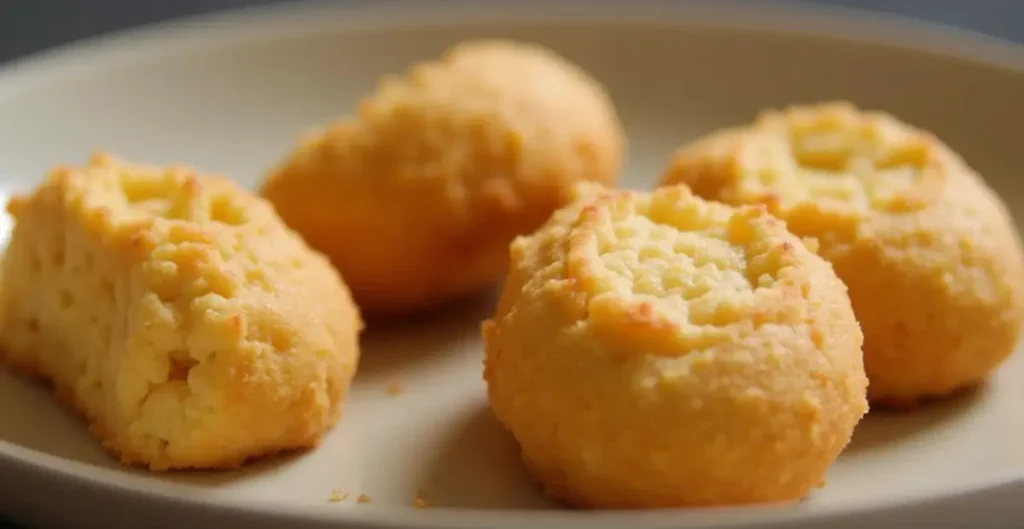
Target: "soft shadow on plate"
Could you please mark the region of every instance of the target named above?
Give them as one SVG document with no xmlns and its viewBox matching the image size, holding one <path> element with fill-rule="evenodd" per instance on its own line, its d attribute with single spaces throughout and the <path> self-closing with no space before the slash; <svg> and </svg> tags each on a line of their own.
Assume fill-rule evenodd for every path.
<svg viewBox="0 0 1024 529">
<path fill-rule="evenodd" d="M 528 476 L 519 456 L 519 449 L 512 436 L 498 422 L 486 406 L 478 406 L 467 412 L 458 424 L 445 439 L 424 479 L 423 495 L 431 507 L 448 507 L 474 509 L 554 509 L 556 505 L 544 497 L 540 489 Z"/>
<path fill-rule="evenodd" d="M 359 369 L 356 378 L 360 382 L 388 376 L 389 372 L 412 363 L 437 359 L 460 351 L 458 344 L 479 340 L 481 322 L 493 315 L 499 293 L 499 288 L 493 288 L 476 296 L 435 308 L 424 314 L 399 319 L 383 320 L 367 319 L 367 327 L 362 337 Z"/>
<path fill-rule="evenodd" d="M 247 479 L 257 478 L 266 479 L 286 470 L 292 465 L 299 463 L 308 451 L 303 450 L 284 453 L 264 458 L 252 460 L 239 468 L 226 470 L 181 470 L 165 473 L 156 474 L 148 473 L 152 477 L 158 479 L 191 485 L 216 487 Z M 136 472 L 145 473 L 141 470 L 132 470 Z"/>
<path fill-rule="evenodd" d="M 0 440 L 63 458 L 100 466 L 116 465 L 109 454 L 89 435 L 85 421 L 57 401 L 52 389 L 41 381 L 17 375 L 0 366 L 0 422 Z"/>
<path fill-rule="evenodd" d="M 906 442 L 930 429 L 937 428 L 955 421 L 969 412 L 984 399 L 988 391 L 988 386 L 979 386 L 950 396 L 943 399 L 922 402 L 918 408 L 907 410 L 888 410 L 882 409 L 872 410 L 859 424 L 844 455 L 851 455 L 865 452 L 895 443 Z"/>
</svg>

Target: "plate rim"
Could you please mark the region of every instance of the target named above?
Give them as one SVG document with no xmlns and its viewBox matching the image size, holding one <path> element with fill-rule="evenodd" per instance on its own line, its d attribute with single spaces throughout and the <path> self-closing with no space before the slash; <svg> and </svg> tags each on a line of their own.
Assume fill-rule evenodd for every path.
<svg viewBox="0 0 1024 529">
<path fill-rule="evenodd" d="M 345 2 L 302 1 L 228 9 L 115 31 L 33 53 L 0 65 L 0 103 L 36 86 L 50 84 L 85 70 L 122 67 L 132 62 L 177 55 L 199 46 L 219 46 L 271 40 L 277 37 L 309 33 L 393 30 L 405 26 L 438 26 L 488 23 L 548 25 L 553 24 L 645 24 L 787 34 L 873 46 L 884 46 L 955 59 L 1024 76 L 1024 44 L 943 23 L 847 7 L 819 5 L 792 1 L 697 0 L 685 3 L 668 0 L 632 0 L 629 4 L 614 0 L 551 0 L 542 4 L 439 0 L 428 3 L 411 0 L 349 0 Z M 817 509 L 779 510 L 766 506 L 635 511 L 592 511 L 442 508 L 322 508 L 285 502 L 249 502 L 239 499 L 211 499 L 194 486 L 155 481 L 150 478 L 70 460 L 0 439 L 0 461 L 26 472 L 42 473 L 123 498 L 175 503 L 242 516 L 261 515 L 286 523 L 347 524 L 379 528 L 466 528 L 486 526 L 512 529 L 539 523 L 553 524 L 563 529 L 609 528 L 630 525 L 650 529 L 779 527 L 790 524 L 843 523 L 867 514 L 882 515 L 910 508 L 930 509 L 947 502 L 1014 489 L 1024 494 L 1024 468 L 962 482 L 937 491 L 908 494 L 897 498 L 863 499 Z"/>
</svg>

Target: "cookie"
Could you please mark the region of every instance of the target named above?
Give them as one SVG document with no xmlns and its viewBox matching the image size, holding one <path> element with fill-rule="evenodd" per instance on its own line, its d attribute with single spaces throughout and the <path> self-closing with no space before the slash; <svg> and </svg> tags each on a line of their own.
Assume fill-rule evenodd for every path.
<svg viewBox="0 0 1024 529">
<path fill-rule="evenodd" d="M 34 192 L 11 199 L 8 209 L 16 222 L 11 240 L 0 266 L 0 358 L 8 365 L 51 382 L 60 397 L 88 419 L 93 434 L 125 463 L 160 470 L 183 468 L 233 468 L 252 458 L 315 445 L 338 420 L 358 361 L 359 314 L 344 283 L 326 258 L 312 250 L 276 216 L 270 204 L 222 177 L 199 174 L 185 167 L 161 168 L 130 163 L 100 153 L 83 168 L 57 168 Z"/>
<path fill-rule="evenodd" d="M 615 183 L 625 154 L 623 133 L 611 100 L 602 87 L 578 67 L 539 45 L 506 41 L 469 41 L 447 50 L 441 58 L 417 64 L 402 76 L 386 76 L 374 92 L 362 101 L 358 113 L 312 135 L 269 175 L 261 190 L 288 224 L 301 233 L 310 244 L 328 255 L 344 276 L 363 312 L 385 315 L 409 313 L 477 293 L 500 280 L 507 268 L 507 246 L 516 235 L 533 231 L 564 201 L 573 182 L 584 180 Z"/>
<path fill-rule="evenodd" d="M 773 214 L 785 220 L 793 232 L 819 240 L 821 255 L 830 261 L 846 285 L 865 336 L 864 353 L 872 403 L 897 407 L 911 406 L 924 399 L 944 396 L 984 381 L 1016 349 L 1024 319 L 1024 255 L 1010 214 L 999 198 L 964 160 L 933 134 L 907 124 L 886 113 L 864 111 L 841 101 L 765 112 L 751 125 L 719 131 L 677 151 L 662 181 L 667 184 L 687 183 L 701 196 L 734 204 L 765 204 Z"/>
<path fill-rule="evenodd" d="M 647 508 L 725 505 L 797 500 L 821 483 L 867 409 L 861 333 L 844 286 L 829 265 L 761 207 L 734 208 L 695 197 L 685 186 L 666 187 L 651 193 L 611 190 L 581 183 L 577 200 L 559 211 L 539 231 L 516 240 L 511 247 L 511 268 L 496 315 L 483 325 L 486 353 L 484 377 L 494 415 L 517 439 L 527 468 L 551 497 L 571 505 L 588 508 Z"/>
</svg>

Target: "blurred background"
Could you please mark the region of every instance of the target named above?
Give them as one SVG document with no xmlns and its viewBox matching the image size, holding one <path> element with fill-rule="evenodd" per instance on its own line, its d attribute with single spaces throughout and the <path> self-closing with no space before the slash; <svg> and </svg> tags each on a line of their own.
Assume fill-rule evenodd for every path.
<svg viewBox="0 0 1024 529">
<path fill-rule="evenodd" d="M 114 30 L 163 20 L 168 18 L 194 15 L 217 10 L 255 5 L 285 3 L 299 1 L 346 1 L 342 0 L 0 0 L 0 62 L 49 47 Z M 1024 0 L 795 0 L 789 3 L 837 5 L 889 12 L 954 25 L 1024 43 Z M 748 0 L 756 3 L 776 0 Z"/>
</svg>

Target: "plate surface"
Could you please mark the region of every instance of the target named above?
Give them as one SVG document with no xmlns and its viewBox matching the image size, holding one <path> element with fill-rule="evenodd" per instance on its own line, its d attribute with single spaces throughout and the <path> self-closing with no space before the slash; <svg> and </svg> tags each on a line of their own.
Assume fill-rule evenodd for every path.
<svg viewBox="0 0 1024 529">
<path fill-rule="evenodd" d="M 1024 166 L 1019 137 L 1024 51 L 978 36 L 904 22 L 746 4 L 559 1 L 545 4 L 410 2 L 399 6 L 385 2 L 304 5 L 214 16 L 108 38 L 15 64 L 0 72 L 0 184 L 9 191 L 30 188 L 56 163 L 81 163 L 98 146 L 135 160 L 161 163 L 187 162 L 205 170 L 224 172 L 252 185 L 291 148 L 302 131 L 353 110 L 359 97 L 373 88 L 377 76 L 433 56 L 461 38 L 503 36 L 542 42 L 581 64 L 609 87 L 627 127 L 631 146 L 626 186 L 651 187 L 673 147 L 717 126 L 745 122 L 761 107 L 838 98 L 885 110 L 937 132 L 988 178 L 1020 219 L 1024 219 Z M 74 527 L 348 527 L 642 528 L 837 527 L 985 527 L 1005 524 L 1024 513 L 1024 413 L 1024 361 L 1017 356 L 983 390 L 904 416 L 870 415 L 859 428 L 851 446 L 831 471 L 827 486 L 797 506 L 713 510 L 597 513 L 560 510 L 545 501 L 526 479 L 510 437 L 491 419 L 484 396 L 478 324 L 492 309 L 493 295 L 407 324 L 371 328 L 365 336 L 363 358 L 347 416 L 316 451 L 249 467 L 238 473 L 155 476 L 118 467 L 87 434 L 81 422 L 55 403 L 47 390 L 0 372 L 0 510 L 35 524 Z M 419 492 L 434 506 L 428 510 L 411 507 Z M 334 490 L 349 494 L 341 503 L 327 501 Z M 356 505 L 359 494 L 372 496 L 372 504 Z"/>
</svg>

